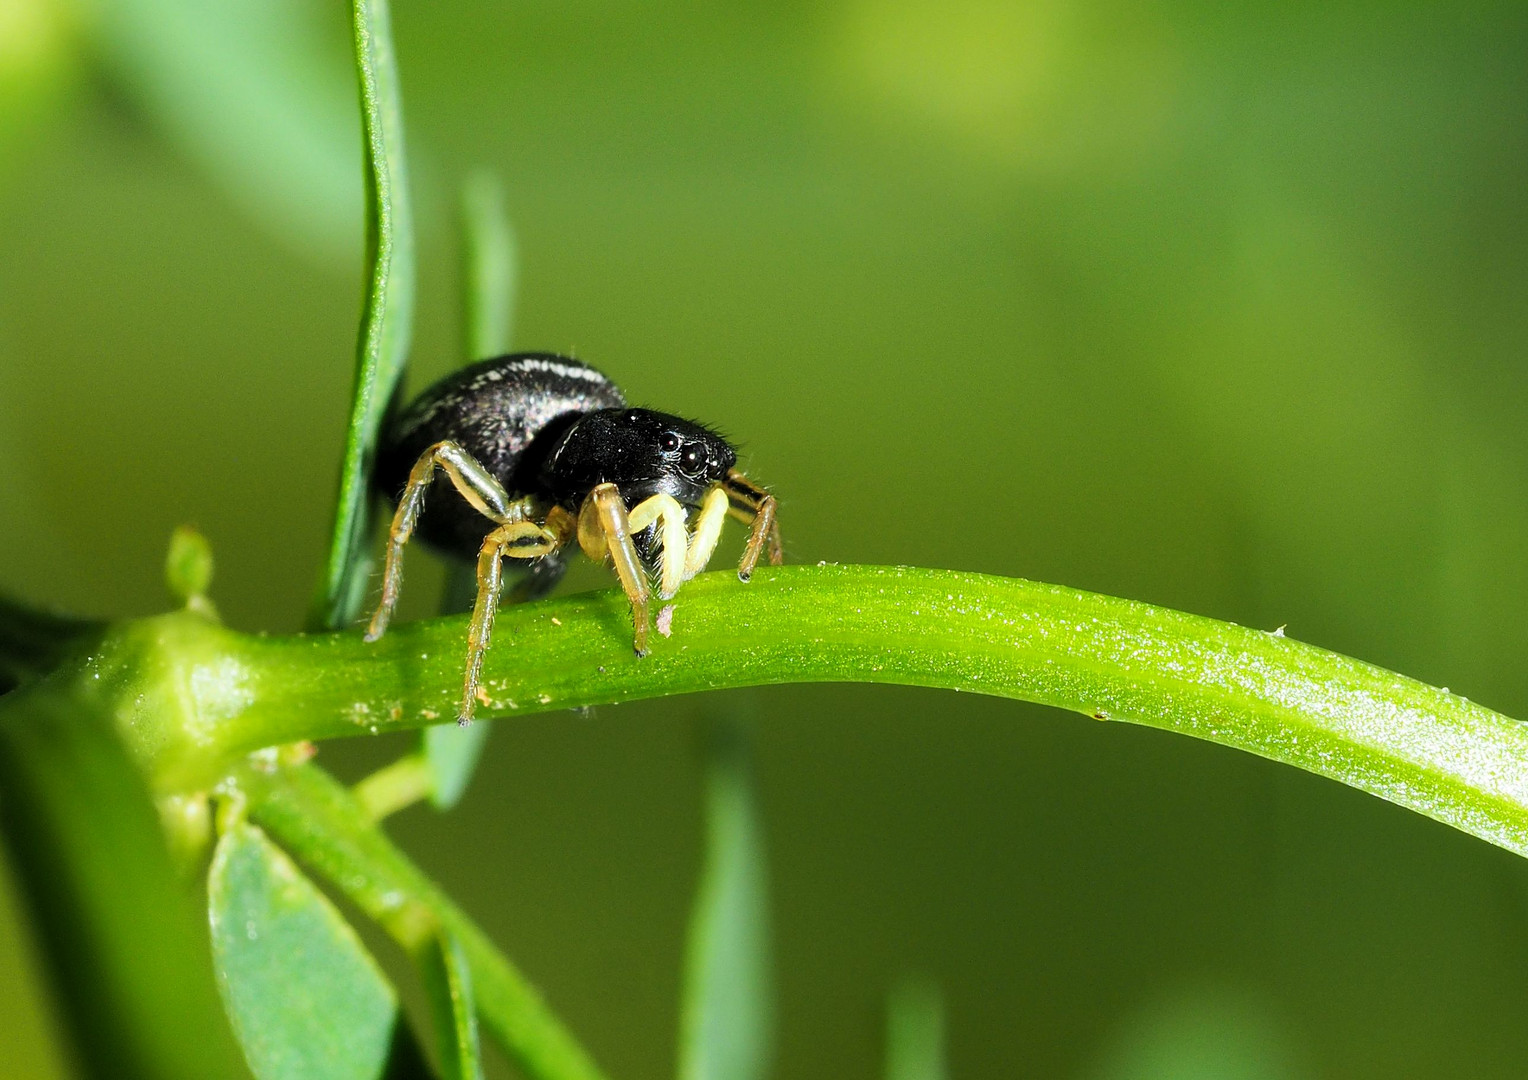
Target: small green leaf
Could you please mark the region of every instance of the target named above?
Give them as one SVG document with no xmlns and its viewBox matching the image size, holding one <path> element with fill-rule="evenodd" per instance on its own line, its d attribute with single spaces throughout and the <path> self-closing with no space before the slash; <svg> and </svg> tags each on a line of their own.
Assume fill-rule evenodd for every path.
<svg viewBox="0 0 1528 1080">
<path fill-rule="evenodd" d="M 936 985 L 924 980 L 907 979 L 895 985 L 888 998 L 885 1080 L 947 1080 L 944 1053 L 944 1022 L 942 998 Z"/>
<path fill-rule="evenodd" d="M 429 940 L 420 952 L 419 961 L 422 979 L 429 1000 L 437 1038 L 438 1059 L 443 1080 L 481 1080 L 482 1074 L 477 1018 L 467 958 L 459 942 L 447 931 Z"/>
<path fill-rule="evenodd" d="M 386 0 L 352 0 L 353 22 L 361 95 L 367 198 L 367 276 L 352 401 L 331 548 L 310 622 L 318 628 L 337 628 L 352 622 L 364 599 L 370 565 L 369 465 L 389 402 L 401 376 L 411 337 L 415 279 L 415 255 L 406 171 L 400 95 Z"/>
<path fill-rule="evenodd" d="M 238 820 L 220 837 L 209 877 L 209 906 L 215 964 L 226 1009 L 258 1080 L 375 1080 L 387 1063 L 397 1015 L 395 994 L 349 924 L 285 854 L 275 847 L 258 827 Z"/>
<path fill-rule="evenodd" d="M 436 725 L 423 730 L 422 744 L 431 775 L 430 800 L 433 806 L 441 810 L 449 809 L 458 802 L 472 776 L 491 727 L 488 721 L 462 726 L 455 724 Z"/>
<path fill-rule="evenodd" d="M 681 1017 L 679 1073 L 681 1080 L 758 1080 L 766 1074 L 770 1054 L 772 1010 L 765 857 L 753 794 L 746 746 L 741 736 L 730 730 L 722 733 L 709 772 L 707 790 L 707 845 L 701 883 L 689 925 Z"/>
</svg>

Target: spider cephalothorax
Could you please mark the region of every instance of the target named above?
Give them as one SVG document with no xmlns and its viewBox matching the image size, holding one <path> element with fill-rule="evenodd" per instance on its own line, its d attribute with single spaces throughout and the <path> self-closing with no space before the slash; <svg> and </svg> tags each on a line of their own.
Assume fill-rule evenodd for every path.
<svg viewBox="0 0 1528 1080">
<path fill-rule="evenodd" d="M 390 532 L 382 596 L 366 635 L 372 641 L 384 634 L 401 587 L 402 549 L 414 531 L 446 553 L 477 561 L 478 591 L 471 623 L 461 722 L 469 721 L 475 708 L 479 675 L 499 597 L 503 557 L 530 560 L 524 597 L 550 590 L 565 570 L 563 551 L 574 539 L 587 556 L 612 563 L 633 610 L 636 652 L 646 654 L 650 589 L 667 599 L 709 562 L 728 514 L 751 524 L 738 575 L 747 581 L 767 545 L 771 563 L 783 558 L 774 498 L 735 469 L 736 453 L 723 437 L 703 425 L 659 412 L 626 406 L 620 391 L 602 373 L 578 361 L 549 354 L 516 354 L 474 364 L 432 386 L 387 427 L 378 460 L 375 485 L 398 505 Z M 430 517 L 420 518 L 428 494 L 451 495 L 433 502 Z"/>
</svg>

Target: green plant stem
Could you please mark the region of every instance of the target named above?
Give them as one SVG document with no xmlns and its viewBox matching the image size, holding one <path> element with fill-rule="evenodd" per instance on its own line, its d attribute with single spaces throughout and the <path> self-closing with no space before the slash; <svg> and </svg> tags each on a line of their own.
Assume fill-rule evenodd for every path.
<svg viewBox="0 0 1528 1080">
<path fill-rule="evenodd" d="M 422 753 L 413 753 L 375 771 L 357 783 L 352 790 L 355 799 L 368 819 L 375 823 L 427 797 L 431 790 L 432 777 L 429 765 Z"/>
<path fill-rule="evenodd" d="M 737 686 L 792 682 L 855 681 L 942 687 L 1039 702 L 1105 719 L 1145 724 L 1232 746 L 1342 781 L 1521 854 L 1528 854 L 1528 727 L 1454 694 L 1276 634 L 1057 586 L 949 571 L 851 566 L 761 568 L 747 586 L 728 571 L 701 575 L 678 598 L 671 637 L 653 636 L 650 656 L 634 658 L 627 604 L 616 589 L 502 608 L 484 670 L 485 717 L 513 715 Z M 264 638 L 236 634 L 186 612 L 115 629 L 84 669 L 60 672 L 54 679 L 119 678 L 119 725 L 160 794 L 210 784 L 240 755 L 267 745 L 417 727 L 452 720 L 460 686 L 467 620 L 454 616 L 396 627 L 371 646 L 356 632 Z"/>
<path fill-rule="evenodd" d="M 488 1031 L 527 1075 L 538 1080 L 601 1080 L 602 1075 L 522 974 L 497 950 L 487 936 L 377 829 L 349 790 L 313 765 L 302 765 L 269 771 L 246 767 L 234 780 L 248 800 L 248 816 L 279 841 L 283 848 L 338 889 L 412 954 L 431 945 L 442 928 L 459 943 L 468 965 L 478 1013 Z"/>
</svg>

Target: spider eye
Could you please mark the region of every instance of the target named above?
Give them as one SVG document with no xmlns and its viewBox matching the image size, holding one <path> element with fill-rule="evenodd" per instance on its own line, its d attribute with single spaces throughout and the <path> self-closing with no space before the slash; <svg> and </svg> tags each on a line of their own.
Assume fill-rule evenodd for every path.
<svg viewBox="0 0 1528 1080">
<path fill-rule="evenodd" d="M 693 445 L 686 449 L 680 458 L 679 466 L 681 471 L 689 476 L 698 477 L 704 473 L 707 463 L 707 459 L 703 446 Z"/>
<path fill-rule="evenodd" d="M 675 432 L 665 432 L 660 441 L 662 450 L 666 452 L 673 452 L 677 450 L 682 442 L 680 438 Z"/>
</svg>

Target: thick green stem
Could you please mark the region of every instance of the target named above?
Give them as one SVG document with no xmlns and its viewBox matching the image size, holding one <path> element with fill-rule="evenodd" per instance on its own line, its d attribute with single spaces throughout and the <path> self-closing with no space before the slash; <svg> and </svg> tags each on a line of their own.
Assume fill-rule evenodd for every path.
<svg viewBox="0 0 1528 1080">
<path fill-rule="evenodd" d="M 1157 726 L 1232 746 L 1340 780 L 1522 854 L 1528 854 L 1528 727 L 1452 694 L 1279 635 L 1133 602 L 1020 580 L 911 568 L 800 566 L 762 569 L 747 586 L 727 572 L 699 576 L 679 595 L 670 638 L 654 636 L 651 656 L 633 656 L 628 609 L 617 589 L 501 609 L 485 671 L 483 717 L 530 713 L 727 687 L 791 682 L 858 681 L 941 687 L 1039 702 L 1098 717 Z M 120 723 L 160 793 L 209 784 L 240 755 L 266 745 L 426 726 L 454 718 L 465 649 L 465 619 L 445 618 L 397 627 L 371 646 L 356 633 L 251 638 L 183 613 L 121 627 L 104 642 L 86 672 L 122 679 Z"/>
</svg>

